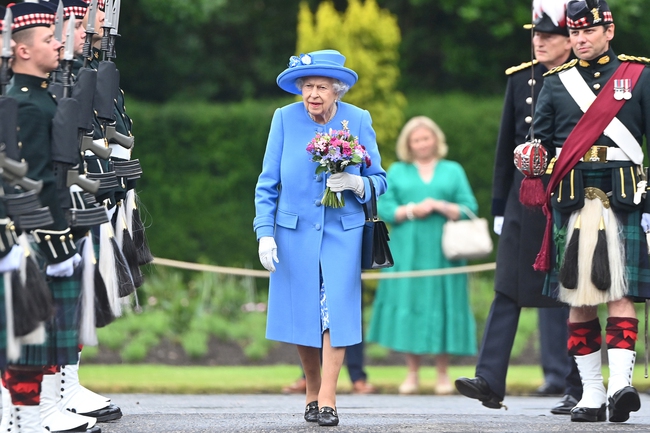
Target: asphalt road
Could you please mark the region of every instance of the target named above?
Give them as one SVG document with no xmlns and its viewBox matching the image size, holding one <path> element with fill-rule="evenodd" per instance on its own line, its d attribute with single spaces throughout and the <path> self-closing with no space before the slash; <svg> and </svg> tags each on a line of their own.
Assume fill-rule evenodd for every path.
<svg viewBox="0 0 650 433">
<path fill-rule="evenodd" d="M 643 394 L 641 411 L 632 414 L 627 423 L 571 423 L 569 417 L 550 414 L 549 410 L 559 398 L 555 397 L 506 397 L 507 410 L 485 409 L 479 402 L 460 396 L 338 395 L 340 423 L 338 427 L 320 427 L 316 424 L 305 422 L 302 416 L 305 397 L 290 395 L 174 395 L 120 394 L 110 396 L 123 411 L 124 417 L 117 421 L 99 424 L 103 433 L 141 433 L 256 432 L 315 432 L 322 431 L 355 432 L 451 432 L 474 433 L 511 432 L 515 433 L 568 432 L 650 432 L 650 396 Z"/>
</svg>

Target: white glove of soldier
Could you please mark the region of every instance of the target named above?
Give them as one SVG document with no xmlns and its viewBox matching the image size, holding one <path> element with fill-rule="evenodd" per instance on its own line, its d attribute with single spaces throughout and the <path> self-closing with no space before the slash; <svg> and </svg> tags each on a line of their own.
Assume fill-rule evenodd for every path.
<svg viewBox="0 0 650 433">
<path fill-rule="evenodd" d="M 54 277 L 68 277 L 72 276 L 74 272 L 74 268 L 79 264 L 81 260 L 81 256 L 79 254 L 75 254 L 74 256 L 62 262 L 49 265 L 46 268 L 46 275 Z"/>
<path fill-rule="evenodd" d="M 642 216 L 641 225 L 643 229 L 646 233 L 650 232 L 650 213 L 643 213 Z"/>
<path fill-rule="evenodd" d="M 328 186 L 332 192 L 341 192 L 345 190 L 351 190 L 362 199 L 365 193 L 365 188 L 363 180 L 361 176 L 343 172 L 341 173 L 332 174 L 327 181 L 327 188 Z"/>
<path fill-rule="evenodd" d="M 259 241 L 259 250 L 258 250 L 260 261 L 264 268 L 270 272 L 275 272 L 276 268 L 273 262 L 279 263 L 277 255 L 277 246 L 275 242 L 273 237 L 268 236 L 264 237 L 261 237 Z"/>
<path fill-rule="evenodd" d="M 501 235 L 504 218 L 503 216 L 495 216 L 494 219 L 493 226 L 493 230 L 497 235 Z"/>
<path fill-rule="evenodd" d="M 8 254 L 1 259 L 0 260 L 0 273 L 9 272 L 17 269 L 20 267 L 22 259 L 24 255 L 24 250 L 22 246 L 18 245 L 14 245 Z"/>
</svg>

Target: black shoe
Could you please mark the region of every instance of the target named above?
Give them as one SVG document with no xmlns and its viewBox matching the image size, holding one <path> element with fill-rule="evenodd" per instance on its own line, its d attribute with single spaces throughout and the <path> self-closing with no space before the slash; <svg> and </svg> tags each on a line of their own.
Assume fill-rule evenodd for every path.
<svg viewBox="0 0 650 433">
<path fill-rule="evenodd" d="M 626 386 L 618 391 L 611 397 L 609 397 L 609 422 L 623 422 L 629 420 L 629 413 L 637 411 L 640 409 L 640 400 L 638 392 L 631 386 Z"/>
<path fill-rule="evenodd" d="M 318 416 L 319 412 L 318 407 L 318 402 L 316 401 L 312 401 L 306 405 L 304 416 L 304 419 L 308 422 L 317 422 L 318 420 Z"/>
<path fill-rule="evenodd" d="M 455 385 L 458 392 L 467 397 L 480 400 L 485 407 L 496 409 L 504 407 L 501 402 L 502 399 L 497 396 L 489 387 L 486 381 L 480 377 L 471 378 L 461 377 L 455 381 Z"/>
<path fill-rule="evenodd" d="M 107 407 L 94 411 L 86 413 L 80 413 L 80 415 L 91 417 L 96 419 L 98 423 L 116 420 L 122 418 L 122 413 L 120 408 L 114 404 L 109 403 Z M 76 411 L 72 410 L 70 411 L 76 413 Z"/>
<path fill-rule="evenodd" d="M 555 405 L 554 405 L 550 411 L 552 414 L 563 415 L 571 415 L 571 410 L 575 407 L 578 402 L 573 396 L 567 394 Z"/>
<path fill-rule="evenodd" d="M 571 411 L 571 422 L 602 422 L 606 420 L 606 405 L 604 404 L 599 408 L 574 407 Z"/>
<path fill-rule="evenodd" d="M 317 419 L 319 426 L 335 426 L 339 424 L 339 418 L 336 410 L 327 406 L 323 406 L 318 413 L 318 419 Z"/>
<path fill-rule="evenodd" d="M 544 383 L 534 391 L 534 395 L 539 396 L 559 396 L 563 395 L 564 391 L 564 387 L 562 386 L 553 385 L 548 383 Z"/>
</svg>

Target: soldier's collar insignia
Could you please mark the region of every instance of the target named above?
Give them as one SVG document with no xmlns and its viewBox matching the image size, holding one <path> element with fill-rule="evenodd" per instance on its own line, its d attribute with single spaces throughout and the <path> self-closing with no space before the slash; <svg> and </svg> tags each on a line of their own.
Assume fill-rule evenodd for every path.
<svg viewBox="0 0 650 433">
<path fill-rule="evenodd" d="M 589 62 L 586 61 L 581 59 L 580 61 L 579 59 L 579 64 L 581 67 L 585 67 L 585 68 L 590 66 Z"/>
<path fill-rule="evenodd" d="M 606 55 L 598 59 L 597 63 L 601 65 L 604 65 L 610 62 L 611 59 L 610 58 L 608 55 Z"/>
<path fill-rule="evenodd" d="M 45 89 L 48 88 L 48 84 L 47 81 L 43 81 L 41 84 L 41 88 Z"/>
<path fill-rule="evenodd" d="M 99 59 L 99 52 L 97 51 L 94 52 L 94 57 L 97 59 Z"/>
</svg>

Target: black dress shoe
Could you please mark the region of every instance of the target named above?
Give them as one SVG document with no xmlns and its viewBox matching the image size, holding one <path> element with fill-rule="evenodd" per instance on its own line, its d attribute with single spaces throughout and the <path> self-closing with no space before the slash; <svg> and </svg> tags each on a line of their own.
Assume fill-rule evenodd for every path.
<svg viewBox="0 0 650 433">
<path fill-rule="evenodd" d="M 599 408 L 574 407 L 571 411 L 571 422 L 602 422 L 606 420 L 606 405 L 604 404 Z"/>
<path fill-rule="evenodd" d="M 122 418 L 122 413 L 120 407 L 114 404 L 110 403 L 104 408 L 95 411 L 84 413 L 80 413 L 80 415 L 96 418 L 97 422 L 104 422 L 116 420 Z M 76 411 L 72 410 L 71 411 L 76 413 Z"/>
<path fill-rule="evenodd" d="M 640 409 L 640 400 L 638 392 L 631 386 L 626 386 L 618 391 L 611 397 L 609 397 L 609 422 L 623 422 L 629 420 L 629 413 L 637 411 Z"/>
<path fill-rule="evenodd" d="M 559 396 L 563 395 L 564 387 L 562 386 L 553 385 L 548 383 L 544 383 L 534 391 L 534 395 L 539 396 Z"/>
<path fill-rule="evenodd" d="M 339 418 L 336 410 L 327 406 L 323 406 L 320 410 L 318 414 L 318 422 L 319 426 L 335 426 L 339 424 Z"/>
<path fill-rule="evenodd" d="M 501 402 L 502 399 L 497 396 L 489 387 L 486 381 L 480 377 L 471 378 L 461 377 L 455 381 L 455 386 L 459 393 L 470 398 L 480 400 L 485 407 L 496 409 L 504 407 Z"/>
<path fill-rule="evenodd" d="M 318 420 L 318 416 L 319 412 L 318 407 L 318 402 L 316 401 L 312 401 L 306 405 L 304 416 L 304 419 L 308 422 L 317 422 Z"/>
<path fill-rule="evenodd" d="M 575 407 L 578 402 L 573 396 L 567 394 L 563 396 L 563 398 L 549 411 L 553 414 L 564 415 L 571 415 L 571 410 Z"/>
</svg>

